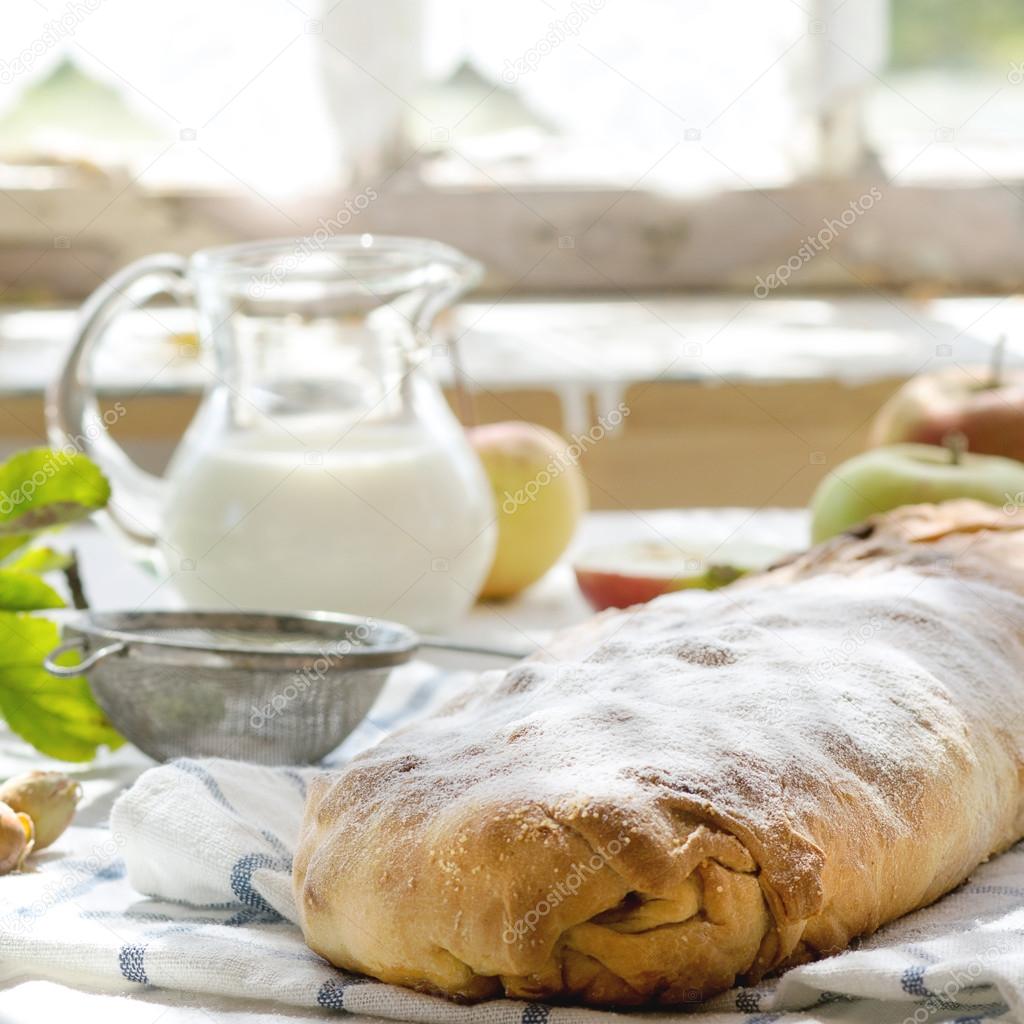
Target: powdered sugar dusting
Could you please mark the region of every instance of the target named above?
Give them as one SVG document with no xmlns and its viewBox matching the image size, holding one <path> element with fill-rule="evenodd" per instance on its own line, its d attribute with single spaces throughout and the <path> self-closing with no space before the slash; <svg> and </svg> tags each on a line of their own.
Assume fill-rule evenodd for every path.
<svg viewBox="0 0 1024 1024">
<path fill-rule="evenodd" d="M 807 916 L 819 906 L 829 838 L 838 835 L 855 851 L 858 836 L 896 842 L 920 828 L 921 793 L 945 789 L 957 801 L 978 760 L 973 741 L 1001 722 L 998 739 L 1009 758 L 1021 759 L 1024 716 L 1020 687 L 1007 685 L 1023 661 L 1019 637 L 1005 623 L 1024 622 L 1024 603 L 1016 593 L 985 583 L 898 567 L 850 575 L 824 574 L 790 583 L 784 591 L 769 585 L 727 590 L 695 600 L 676 594 L 619 616 L 597 645 L 557 662 L 529 662 L 485 675 L 454 703 L 388 739 L 355 762 L 344 779 L 348 798 L 413 823 L 447 808 L 540 806 L 564 822 L 568 806 L 577 814 L 604 813 L 613 806 L 640 833 L 660 814 L 692 811 L 739 835 L 757 858 L 768 883 L 795 915 Z"/>
</svg>

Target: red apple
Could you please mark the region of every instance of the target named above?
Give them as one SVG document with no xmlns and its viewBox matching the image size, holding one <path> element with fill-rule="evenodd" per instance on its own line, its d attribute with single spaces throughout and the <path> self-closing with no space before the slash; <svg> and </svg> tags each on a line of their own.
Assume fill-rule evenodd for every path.
<svg viewBox="0 0 1024 1024">
<path fill-rule="evenodd" d="M 622 608 L 648 601 L 663 594 L 684 589 L 714 589 L 729 583 L 748 572 L 765 568 L 784 554 L 784 550 L 773 546 L 730 542 L 719 546 L 678 544 L 670 541 L 639 541 L 597 548 L 583 553 L 575 560 L 574 570 L 581 591 L 591 606 L 598 611 L 613 607 Z"/>
<path fill-rule="evenodd" d="M 1000 455 L 1024 461 L 1024 371 L 1002 371 L 1002 340 L 995 350 L 992 367 L 953 367 L 934 374 L 923 374 L 910 380 L 886 402 L 876 417 L 869 441 L 872 447 L 904 442 L 938 445 L 950 434 L 963 434 L 970 453 Z"/>
</svg>

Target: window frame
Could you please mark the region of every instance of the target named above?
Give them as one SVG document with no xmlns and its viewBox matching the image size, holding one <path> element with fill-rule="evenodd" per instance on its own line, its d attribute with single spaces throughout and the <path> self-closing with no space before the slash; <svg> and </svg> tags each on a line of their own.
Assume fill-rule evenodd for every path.
<svg viewBox="0 0 1024 1024">
<path fill-rule="evenodd" d="M 639 183 L 632 188 L 505 185 L 484 175 L 484 184 L 432 186 L 424 181 L 419 160 L 410 161 L 375 188 L 326 192 L 287 202 L 264 195 L 240 179 L 233 191 L 147 190 L 133 177 L 72 167 L 40 169 L 8 169 L 1 189 L 7 229 L 0 243 L 0 303 L 79 300 L 121 265 L 158 250 L 186 252 L 213 245 L 283 235 L 311 235 L 326 221 L 345 231 L 428 236 L 451 243 L 480 259 L 490 270 L 482 291 L 493 295 L 600 293 L 623 296 L 655 291 L 720 290 L 755 293 L 758 279 L 789 263 L 825 225 L 873 187 L 885 197 L 871 217 L 862 217 L 788 277 L 787 292 L 929 288 L 936 291 L 994 291 L 1018 287 L 1024 275 L 1024 244 L 1014 226 L 1021 213 L 1014 184 L 994 179 L 959 184 L 911 185 L 885 180 L 860 131 L 862 105 L 878 73 L 862 52 L 864 39 L 884 34 L 889 0 L 834 4 L 836 0 L 793 0 L 807 15 L 813 69 L 804 99 L 814 138 L 811 163 L 789 186 L 758 189 L 738 179 L 734 188 L 691 199 L 657 193 Z M 836 45 L 852 55 L 864 72 L 839 87 L 829 76 L 829 52 Z M 885 61 L 876 44 L 873 64 Z M 984 251 L 969 242 L 985 237 Z"/>
</svg>

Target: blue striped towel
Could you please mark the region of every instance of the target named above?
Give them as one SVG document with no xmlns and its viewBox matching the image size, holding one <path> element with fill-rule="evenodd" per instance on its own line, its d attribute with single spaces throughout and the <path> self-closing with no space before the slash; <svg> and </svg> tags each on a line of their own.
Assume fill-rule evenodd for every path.
<svg viewBox="0 0 1024 1024">
<path fill-rule="evenodd" d="M 43 853 L 34 872 L 0 879 L 0 981 L 27 974 L 91 988 L 122 991 L 148 986 L 272 1003 L 340 1011 L 425 1024 L 608 1024 L 639 1020 L 715 1024 L 746 1024 L 860 1021 L 899 1024 L 939 1022 L 1024 1021 L 1024 843 L 981 868 L 968 883 L 935 905 L 889 926 L 852 952 L 789 971 L 783 978 L 723 994 L 697 1013 L 619 1014 L 504 1000 L 467 1007 L 335 970 L 305 946 L 294 920 L 289 871 L 306 788 L 316 769 L 272 769 L 226 761 L 181 760 L 145 771 L 116 805 L 107 828 L 75 828 L 70 850 Z M 451 675 L 426 671 L 379 707 L 338 755 L 338 760 L 462 683 Z"/>
</svg>

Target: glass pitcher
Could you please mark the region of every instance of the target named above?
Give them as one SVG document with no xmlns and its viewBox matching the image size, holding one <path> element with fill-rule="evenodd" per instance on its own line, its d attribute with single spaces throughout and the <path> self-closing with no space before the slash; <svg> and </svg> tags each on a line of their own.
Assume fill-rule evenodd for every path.
<svg viewBox="0 0 1024 1024">
<path fill-rule="evenodd" d="M 111 278 L 86 302 L 74 346 L 47 400 L 51 442 L 76 444 L 99 463 L 113 483 L 109 518 L 132 543 L 156 554 L 186 603 L 194 607 L 338 611 L 398 620 L 424 631 L 444 629 L 472 604 L 489 570 L 497 537 L 490 488 L 481 466 L 429 369 L 430 330 L 437 313 L 479 278 L 480 266 L 447 246 L 423 240 L 361 235 L 248 244 L 200 251 L 189 260 L 166 254 L 142 259 Z M 202 364 L 210 376 L 204 399 L 161 479 L 135 465 L 104 429 L 92 378 L 94 356 L 108 325 L 121 312 L 164 292 L 197 308 Z"/>
</svg>

